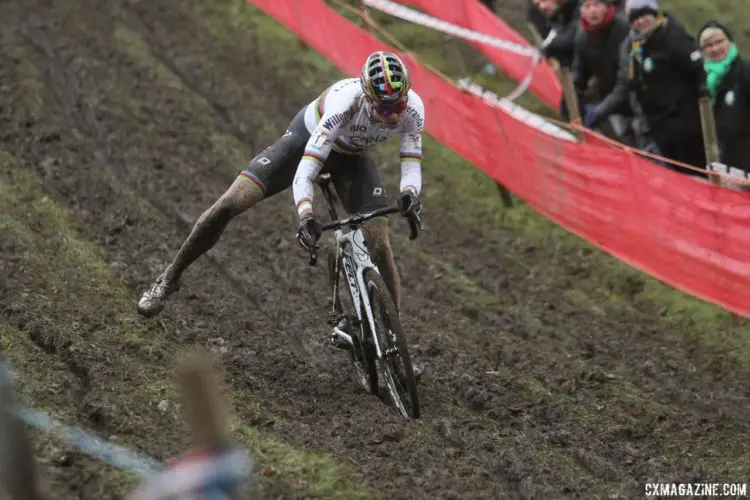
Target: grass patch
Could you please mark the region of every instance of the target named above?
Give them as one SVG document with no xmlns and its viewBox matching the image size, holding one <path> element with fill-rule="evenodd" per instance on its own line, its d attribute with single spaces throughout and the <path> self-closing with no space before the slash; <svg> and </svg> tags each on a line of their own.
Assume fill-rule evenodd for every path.
<svg viewBox="0 0 750 500">
<path fill-rule="evenodd" d="M 20 90 L 13 89 L 21 94 L 18 99 L 22 102 L 32 118 L 39 118 L 43 111 L 44 104 L 41 96 L 43 89 L 41 74 L 31 62 L 26 51 L 18 42 L 16 36 L 10 29 L 5 26 L 0 26 L 0 46 L 4 54 L 11 59 L 14 64 L 18 67 L 18 73 L 23 76 L 20 81 Z"/>
<path fill-rule="evenodd" d="M 253 156 L 249 148 L 234 137 L 226 134 L 216 133 L 212 133 L 209 138 L 211 144 L 214 151 L 221 156 L 227 159 L 226 163 L 227 169 L 234 173 L 238 173 L 238 167 L 247 164 L 249 160 Z"/>
<path fill-rule="evenodd" d="M 77 413 L 70 400 L 76 398 L 72 394 L 80 385 L 61 360 L 52 356 L 30 340 L 29 335 L 9 325 L 4 319 L 0 318 L 0 336 L 2 340 L 2 346 L 8 356 L 15 378 L 16 391 L 19 396 L 19 405 L 52 413 L 55 418 L 67 424 L 74 424 L 77 419 Z M 138 484 L 138 477 L 102 462 L 97 469 L 97 477 L 87 485 L 87 492 L 92 484 L 98 489 L 97 498 L 111 498 L 112 493 L 123 495 L 134 490 Z M 48 434 L 36 429 L 31 429 L 29 435 L 38 456 L 43 457 L 42 464 L 60 458 L 62 450 L 68 450 L 67 446 Z M 54 490 L 69 488 L 62 480 L 58 487 L 55 471 L 44 471 L 42 480 Z M 119 439 L 112 439 L 120 445 Z"/>
<path fill-rule="evenodd" d="M 736 43 L 746 57 L 750 57 L 750 31 L 748 27 L 750 23 L 750 9 L 746 3 L 732 0 L 714 0 L 710 2 L 699 0 L 660 0 L 659 4 L 662 10 L 675 15 L 686 27 L 693 36 L 697 37 L 698 30 L 705 21 L 716 20 L 724 24 L 732 31 Z"/>
<path fill-rule="evenodd" d="M 148 71 L 152 78 L 161 85 L 181 90 L 187 90 L 180 79 L 174 73 L 155 57 L 151 51 L 150 47 L 142 37 L 137 33 L 121 24 L 117 24 L 114 31 L 113 35 L 119 47 L 122 48 L 126 55 L 143 69 Z"/>
<path fill-rule="evenodd" d="M 74 424 L 87 416 L 93 403 L 109 423 L 106 427 L 132 445 L 136 443 L 148 450 L 158 442 L 164 445 L 152 453 L 179 453 L 187 446 L 184 422 L 179 419 L 179 407 L 172 415 L 158 416 L 153 410 L 161 400 L 176 401 L 176 395 L 171 383 L 175 348 L 164 324 L 143 322 L 132 313 L 134 296 L 110 272 L 104 251 L 80 237 L 83 228 L 61 207 L 52 200 L 36 177 L 16 168 L 8 154 L 0 154 L 0 226 L 3 230 L 3 243 L 22 256 L 22 267 L 8 270 L 14 281 L 13 309 L 22 311 L 27 319 L 23 332 L 1 320 L 2 344 L 20 377 L 20 390 L 24 404 L 52 411 L 67 423 Z M 279 487 L 307 498 L 370 498 L 374 496 L 359 479 L 330 457 L 300 451 L 252 427 L 243 419 L 235 418 L 236 434 L 256 455 L 259 467 L 268 467 L 275 472 L 269 477 L 262 477 L 262 485 Z M 123 495 L 134 487 L 133 478 L 119 471 L 105 467 L 101 470 L 102 492 Z M 40 453 L 47 454 L 62 446 L 35 432 L 35 443 Z M 87 381 L 78 380 L 66 367 L 70 359 L 87 370 Z M 239 393 L 234 400 L 234 413 L 239 414 L 249 395 Z M 55 346 L 56 357 L 39 347 L 40 343 Z M 87 394 L 84 398 L 73 396 L 81 389 Z M 32 342 L 30 337 L 36 337 L 41 342 Z M 23 275 L 15 274 L 21 268 Z"/>
</svg>

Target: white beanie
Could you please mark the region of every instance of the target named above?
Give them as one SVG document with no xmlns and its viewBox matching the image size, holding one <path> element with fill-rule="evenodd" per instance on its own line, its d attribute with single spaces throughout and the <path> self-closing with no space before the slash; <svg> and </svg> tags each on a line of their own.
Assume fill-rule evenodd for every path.
<svg viewBox="0 0 750 500">
<path fill-rule="evenodd" d="M 642 10 L 652 10 L 658 12 L 659 10 L 658 0 L 628 0 L 626 10 L 628 14 L 633 11 Z"/>
<path fill-rule="evenodd" d="M 657 15 L 659 12 L 658 0 L 628 0 L 626 10 L 629 22 L 632 22 L 643 15 L 650 14 Z"/>
</svg>

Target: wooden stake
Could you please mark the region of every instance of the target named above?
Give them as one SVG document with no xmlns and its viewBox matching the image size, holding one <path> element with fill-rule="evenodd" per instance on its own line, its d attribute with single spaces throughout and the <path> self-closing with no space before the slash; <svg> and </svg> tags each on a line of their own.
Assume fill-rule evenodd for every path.
<svg viewBox="0 0 750 500">
<path fill-rule="evenodd" d="M 721 185 L 721 179 L 719 175 L 711 170 L 712 163 L 721 161 L 715 122 L 715 118 L 711 101 L 708 96 L 700 97 L 699 104 L 703 136 L 706 157 L 708 177 L 711 183 L 717 185 Z"/>
<path fill-rule="evenodd" d="M 200 448 L 210 449 L 218 454 L 224 452 L 230 444 L 230 434 L 224 409 L 219 396 L 219 384 L 213 368 L 213 360 L 208 354 L 195 351 L 186 355 L 178 370 L 178 384 L 181 391 L 186 418 L 190 427 L 195 445 Z"/>
<path fill-rule="evenodd" d="M 567 105 L 570 118 L 570 122 L 576 125 L 582 125 L 578 97 L 575 88 L 570 67 L 560 67 L 558 73 L 563 89 Z M 580 137 L 580 134 L 577 130 L 576 132 Z"/>
<path fill-rule="evenodd" d="M 0 353 L 0 497 L 3 491 L 9 495 L 12 500 L 46 500 L 47 496 L 43 491 L 39 478 L 31 444 L 23 424 L 12 412 L 16 409 L 15 400 L 12 388 L 11 374 L 4 356 Z"/>
</svg>

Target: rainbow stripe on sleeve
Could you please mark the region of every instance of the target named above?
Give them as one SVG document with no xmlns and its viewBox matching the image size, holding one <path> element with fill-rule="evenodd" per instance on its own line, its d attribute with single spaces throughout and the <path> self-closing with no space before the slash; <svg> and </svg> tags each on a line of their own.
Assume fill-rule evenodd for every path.
<svg viewBox="0 0 750 500">
<path fill-rule="evenodd" d="M 302 160 L 307 159 L 319 164 L 323 164 L 324 160 L 322 156 L 316 153 L 311 152 L 308 150 L 306 150 L 303 155 Z"/>
<path fill-rule="evenodd" d="M 312 210 L 312 201 L 308 198 L 304 198 L 297 203 L 297 206 L 298 214 L 302 215 L 304 212 L 308 210 Z"/>
<path fill-rule="evenodd" d="M 419 153 L 400 153 L 400 158 L 402 161 L 407 160 L 415 161 L 417 162 L 421 162 L 422 155 Z"/>
</svg>

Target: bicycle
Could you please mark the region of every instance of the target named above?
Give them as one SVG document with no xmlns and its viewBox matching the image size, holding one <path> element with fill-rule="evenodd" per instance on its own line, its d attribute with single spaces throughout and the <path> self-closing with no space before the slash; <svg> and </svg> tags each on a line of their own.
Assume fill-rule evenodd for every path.
<svg viewBox="0 0 750 500">
<path fill-rule="evenodd" d="M 335 230 L 335 250 L 328 251 L 328 271 L 333 293 L 331 310 L 329 314 L 328 324 L 334 327 L 331 342 L 338 347 L 342 347 L 349 352 L 357 382 L 365 389 L 382 399 L 379 382 L 382 377 L 393 407 L 405 418 L 420 418 L 420 409 L 416 381 L 408 350 L 406 338 L 403 332 L 393 299 L 368 251 L 362 227 L 364 223 L 374 218 L 400 212 L 399 208 L 395 206 L 350 215 L 346 218 L 339 219 L 334 206 L 334 196 L 330 187 L 330 174 L 324 173 L 315 180 L 326 200 L 331 221 L 321 225 L 322 231 Z M 410 239 L 415 240 L 422 225 L 417 215 L 407 218 L 410 228 Z M 318 245 L 310 249 L 310 266 L 316 265 Z M 339 286 L 342 273 L 348 287 Z M 342 230 L 346 227 L 350 228 L 347 233 Z"/>
</svg>

